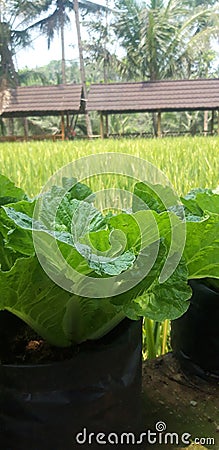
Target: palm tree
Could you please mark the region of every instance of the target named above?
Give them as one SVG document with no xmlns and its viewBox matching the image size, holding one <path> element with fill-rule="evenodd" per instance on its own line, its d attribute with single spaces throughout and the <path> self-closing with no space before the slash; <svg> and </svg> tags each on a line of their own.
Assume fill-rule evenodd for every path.
<svg viewBox="0 0 219 450">
<path fill-rule="evenodd" d="M 193 76 L 200 76 L 199 70 L 203 55 L 209 54 L 210 48 L 210 38 L 214 35 L 218 35 L 218 23 L 214 20 L 217 16 L 214 8 L 203 7 L 203 5 L 195 6 L 199 3 L 206 3 L 195 0 L 192 9 L 187 1 L 181 2 L 174 0 L 169 0 L 165 2 L 162 0 L 151 0 L 149 4 L 141 4 L 136 0 L 118 0 L 117 5 L 117 9 L 122 12 L 115 17 L 114 30 L 122 46 L 126 51 L 126 56 L 121 61 L 121 70 L 126 73 L 129 79 L 148 79 L 152 81 L 168 78 L 187 78 Z M 154 114 L 154 130 L 156 134 L 156 117 Z"/>
<path fill-rule="evenodd" d="M 29 30 L 35 29 L 39 29 L 41 33 L 47 37 L 48 49 L 49 49 L 52 41 L 56 33 L 60 32 L 61 38 L 62 60 L 62 83 L 66 83 L 65 62 L 65 41 L 64 30 L 66 25 L 70 23 L 69 12 L 73 10 L 73 6 L 72 1 L 68 0 L 47 0 L 46 6 L 45 10 L 43 7 L 42 11 L 47 15 L 42 19 L 38 20 L 30 25 Z"/>
<path fill-rule="evenodd" d="M 85 12 L 95 12 L 99 10 L 104 10 L 107 8 L 105 7 L 87 0 L 81 0 L 75 4 L 74 0 L 47 0 L 47 4 L 46 17 L 37 21 L 30 26 L 29 29 L 39 29 L 47 37 L 48 49 L 56 33 L 60 33 L 61 40 L 62 58 L 62 82 L 65 83 L 66 81 L 65 68 L 65 28 L 71 21 L 70 17 L 70 13 L 76 9 L 81 9 Z M 77 29 L 80 28 L 79 14 L 78 14 L 76 26 Z"/>
<path fill-rule="evenodd" d="M 88 19 L 83 24 L 86 28 L 89 37 L 87 41 L 84 42 L 84 48 L 85 52 L 86 64 L 89 68 L 89 72 L 92 82 L 102 82 L 106 83 L 109 81 L 121 79 L 121 76 L 118 71 L 118 58 L 116 54 L 116 43 L 115 36 L 111 27 L 115 11 L 109 9 L 106 11 L 98 11 L 98 14 L 88 16 Z"/>
<path fill-rule="evenodd" d="M 81 80 L 83 88 L 85 101 L 87 97 L 86 92 L 85 70 L 84 67 L 83 53 L 81 36 L 79 12 L 79 8 L 87 12 L 95 12 L 99 10 L 106 10 L 106 7 L 100 5 L 86 0 L 47 0 L 47 13 L 49 10 L 49 14 L 44 18 L 31 25 L 30 29 L 35 28 L 39 28 L 41 32 L 47 36 L 48 42 L 48 47 L 49 47 L 55 33 L 60 31 L 61 38 L 62 60 L 62 83 L 66 83 L 65 56 L 65 52 L 64 31 L 65 27 L 70 21 L 69 13 L 74 10 L 75 14 L 75 18 L 78 40 L 79 58 L 80 64 Z M 92 131 L 90 119 L 88 113 L 86 113 L 87 133 L 89 138 L 92 134 Z"/>
<path fill-rule="evenodd" d="M 30 0 L 24 0 L 20 1 L 14 0 L 0 0 L 0 111 L 3 105 L 7 103 L 9 99 L 9 87 L 13 88 L 19 85 L 19 77 L 14 64 L 14 57 L 19 49 L 28 46 L 31 41 L 30 33 L 27 27 L 31 20 L 38 15 L 41 10 L 45 8 L 46 0 L 38 0 L 38 2 L 33 2 Z M 8 119 L 9 123 L 9 130 L 13 131 L 13 119 Z M 5 127 L 1 119 L 1 130 L 3 134 Z M 24 118 L 24 128 L 27 129 L 27 125 L 26 118 Z"/>
<path fill-rule="evenodd" d="M 141 4 L 136 0 L 118 0 L 117 7 L 122 13 L 115 16 L 114 30 L 122 46 L 126 51 L 126 58 L 122 61 L 123 69 L 132 78 L 138 79 L 140 78 L 153 80 L 171 77 L 172 78 L 189 76 L 189 67 L 193 64 L 197 64 L 197 60 L 200 56 L 200 52 L 207 51 L 209 48 L 209 37 L 218 33 L 218 24 L 213 22 L 213 19 L 216 15 L 213 8 L 204 8 L 203 6 L 189 7 L 187 1 L 179 2 L 176 0 L 169 0 L 167 3 L 162 0 L 151 0 L 149 4 Z"/>
<path fill-rule="evenodd" d="M 83 55 L 83 51 L 81 35 L 80 26 L 79 9 L 79 5 L 78 0 L 74 0 L 74 4 L 75 18 L 77 32 L 78 42 L 79 57 L 80 65 L 81 80 L 83 88 L 83 93 L 85 101 L 85 104 L 87 101 L 87 95 L 86 80 L 84 62 Z M 89 113 L 86 111 L 85 115 L 87 131 L 88 138 L 92 137 L 92 128 Z"/>
<path fill-rule="evenodd" d="M 23 48 L 29 45 L 31 41 L 30 33 L 27 27 L 31 20 L 32 20 L 45 8 L 47 0 L 38 0 L 38 2 L 33 2 L 30 0 L 24 0 L 20 1 L 14 0 L 0 0 L 0 62 L 1 60 L 0 69 L 0 80 L 4 80 L 7 81 L 7 85 L 13 87 L 19 83 L 14 63 L 14 57 L 19 48 Z"/>
</svg>

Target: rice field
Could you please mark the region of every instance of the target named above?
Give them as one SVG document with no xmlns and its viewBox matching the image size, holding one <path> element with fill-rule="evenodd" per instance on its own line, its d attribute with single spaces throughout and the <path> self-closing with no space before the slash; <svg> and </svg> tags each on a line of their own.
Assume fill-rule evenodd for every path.
<svg viewBox="0 0 219 450">
<path fill-rule="evenodd" d="M 17 185 L 22 187 L 30 197 L 34 196 L 39 193 L 42 187 L 47 181 L 50 176 L 59 169 L 70 162 L 85 156 L 105 152 L 116 152 L 128 154 L 143 158 L 153 164 L 158 168 L 163 171 L 170 181 L 179 195 L 184 194 L 194 187 L 206 187 L 215 188 L 219 183 L 219 136 L 212 137 L 184 137 L 156 139 L 123 139 L 115 140 L 111 139 L 105 140 L 53 142 L 47 141 L 20 143 L 0 143 L 0 162 L 1 172 L 12 179 Z M 108 185 L 112 184 L 113 180 L 107 180 Z"/>
</svg>

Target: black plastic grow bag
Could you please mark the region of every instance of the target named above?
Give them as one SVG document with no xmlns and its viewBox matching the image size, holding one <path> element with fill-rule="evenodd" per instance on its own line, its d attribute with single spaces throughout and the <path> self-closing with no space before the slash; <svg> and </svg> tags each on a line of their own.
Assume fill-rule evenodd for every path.
<svg viewBox="0 0 219 450">
<path fill-rule="evenodd" d="M 190 300 L 190 306 L 187 312 L 177 320 L 172 321 L 171 328 L 171 341 L 173 350 L 176 356 L 179 360 L 183 368 L 191 373 L 197 374 L 205 379 L 219 381 L 219 293 L 209 288 L 200 280 L 191 280 L 190 284 L 193 290 L 193 294 Z"/>
<path fill-rule="evenodd" d="M 142 334 L 141 321 L 133 322 L 126 319 L 118 327 L 97 343 L 90 345 L 89 351 L 85 349 L 81 351 L 70 360 L 50 364 L 38 365 L 0 365 L 0 449 L 5 450 L 71 450 L 75 448 L 100 448 L 100 444 L 96 445 L 95 436 L 90 437 L 92 444 L 88 442 L 89 433 L 106 433 L 128 431 L 134 432 L 139 427 L 141 395 L 141 338 Z M 75 436 L 81 432 L 79 444 Z M 112 448 L 108 444 L 103 448 Z M 83 443 L 85 435 L 87 440 Z"/>
</svg>

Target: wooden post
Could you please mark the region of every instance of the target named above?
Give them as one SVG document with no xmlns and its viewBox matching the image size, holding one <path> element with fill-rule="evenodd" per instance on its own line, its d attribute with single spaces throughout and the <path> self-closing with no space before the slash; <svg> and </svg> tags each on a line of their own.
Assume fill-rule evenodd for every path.
<svg viewBox="0 0 219 450">
<path fill-rule="evenodd" d="M 24 128 L 24 132 L 25 140 L 28 140 L 28 121 L 26 117 L 25 116 L 23 120 Z"/>
<path fill-rule="evenodd" d="M 100 134 L 102 139 L 104 139 L 104 124 L 103 115 L 104 114 L 100 113 Z"/>
<path fill-rule="evenodd" d="M 106 129 L 106 136 L 108 139 L 109 135 L 109 117 L 107 113 L 105 117 Z"/>
<path fill-rule="evenodd" d="M 9 135 L 12 136 L 14 135 L 14 118 L 12 117 L 11 116 L 8 120 L 8 127 Z"/>
<path fill-rule="evenodd" d="M 159 110 L 157 117 L 157 137 L 159 137 L 160 139 L 161 135 L 161 113 Z"/>
<path fill-rule="evenodd" d="M 214 128 L 214 110 L 212 110 L 211 125 L 211 133 L 213 136 Z"/>
<path fill-rule="evenodd" d="M 61 116 L 61 132 L 62 140 L 65 140 L 65 125 L 64 114 L 62 111 Z"/>
<path fill-rule="evenodd" d="M 204 113 L 204 122 L 203 127 L 204 135 L 205 137 L 208 133 L 208 110 L 205 110 Z"/>
</svg>

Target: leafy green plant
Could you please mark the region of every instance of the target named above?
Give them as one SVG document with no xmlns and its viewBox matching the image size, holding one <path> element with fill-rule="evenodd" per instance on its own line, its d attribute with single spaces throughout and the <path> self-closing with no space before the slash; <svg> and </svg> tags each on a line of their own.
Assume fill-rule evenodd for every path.
<svg viewBox="0 0 219 450">
<path fill-rule="evenodd" d="M 168 208 L 176 213 L 176 215 L 184 218 L 186 225 L 186 237 L 183 255 L 188 271 L 188 279 L 206 279 L 208 283 L 212 280 L 213 284 L 217 286 L 219 278 L 219 260 L 218 256 L 219 252 L 219 196 L 217 192 L 210 189 L 197 188 L 190 191 L 188 194 L 181 198 L 182 205 L 178 207 L 173 207 L 174 203 L 170 194 L 168 198 Z M 143 183 L 138 183 L 135 187 L 135 195 L 148 204 L 150 208 L 162 216 L 166 208 L 160 199 L 159 194 L 164 192 L 164 187 L 157 185 L 155 193 L 153 189 Z"/>
<path fill-rule="evenodd" d="M 189 273 L 189 278 L 196 278 L 201 279 L 203 283 L 215 290 L 219 291 L 219 214 L 219 196 L 217 192 L 210 189 L 203 189 L 199 188 L 191 191 L 182 199 L 185 209 L 187 220 L 187 239 L 184 253 L 187 260 L 187 265 Z"/>
<path fill-rule="evenodd" d="M 93 197 L 90 188 L 85 185 L 64 179 L 63 186 L 54 186 L 37 199 L 28 199 L 24 192 L 1 174 L 0 181 L 1 190 L 0 229 L 0 288 L 1 292 L 0 309 L 9 311 L 24 321 L 49 343 L 58 346 L 65 347 L 91 339 L 99 338 L 107 333 L 126 317 L 136 321 L 141 317 L 159 321 L 177 318 L 187 310 L 191 291 L 187 283 L 188 275 L 186 264 L 183 258 L 170 277 L 161 284 L 159 278 L 167 256 L 172 225 L 169 216 L 174 217 L 176 225 L 180 220 L 175 213 L 166 211 L 161 214 L 150 210 L 135 210 L 132 214 L 123 212 L 118 214 L 109 213 L 104 216 L 92 203 Z M 74 269 L 79 274 L 94 279 L 106 279 L 110 281 L 112 276 L 120 276 L 120 285 L 126 282 L 124 274 L 130 270 L 129 275 L 135 279 L 136 274 L 132 269 L 135 263 L 138 270 L 143 270 L 138 258 L 141 253 L 144 255 L 143 262 L 150 260 L 155 244 L 158 249 L 156 261 L 148 273 L 134 283 L 130 289 L 115 291 L 114 295 L 105 295 L 101 298 L 88 298 L 83 291 L 83 281 L 79 287 L 81 295 L 71 290 L 71 282 L 77 283 L 77 279 L 72 279 L 67 271 L 63 274 L 70 287 L 68 290 L 62 288 L 49 277 L 40 264 L 34 247 L 33 232 L 39 240 L 43 238 L 43 246 L 40 247 L 41 257 L 46 259 L 51 273 L 60 276 L 61 268 L 53 253 L 54 238 L 63 257 L 68 264 L 69 270 Z M 34 214 L 37 200 L 43 209 L 41 221 L 37 221 Z M 54 198 L 59 200 L 54 224 L 50 213 Z M 159 236 L 151 229 L 152 218 L 157 221 Z"/>
<path fill-rule="evenodd" d="M 210 189 L 197 188 L 192 190 L 185 196 L 181 198 L 186 225 L 186 238 L 183 256 L 188 269 L 188 279 L 200 279 L 201 283 L 206 285 L 212 289 L 219 292 L 219 198 L 218 191 L 214 191 Z M 162 325 L 145 317 L 143 330 L 144 354 L 147 358 L 153 358 L 169 350 L 167 336 L 168 338 L 169 321 L 165 321 Z M 164 214 L 165 207 L 154 191 L 144 184 L 140 183 L 135 186 L 135 195 L 145 201 L 149 207 L 161 215 Z M 163 193 L 163 186 L 158 186 L 156 191 Z M 182 209 L 180 209 L 175 213 L 182 214 Z M 171 210 L 171 196 L 168 202 Z"/>
</svg>

